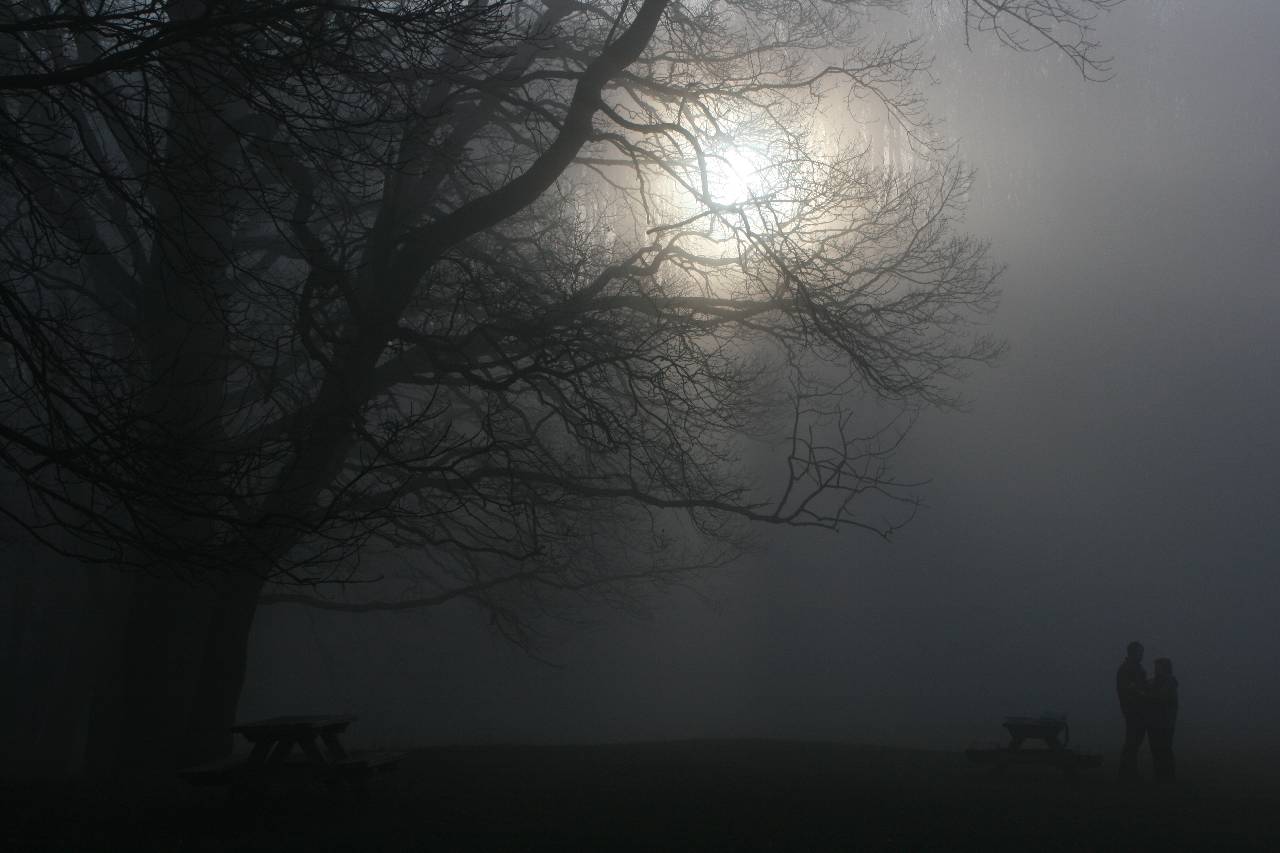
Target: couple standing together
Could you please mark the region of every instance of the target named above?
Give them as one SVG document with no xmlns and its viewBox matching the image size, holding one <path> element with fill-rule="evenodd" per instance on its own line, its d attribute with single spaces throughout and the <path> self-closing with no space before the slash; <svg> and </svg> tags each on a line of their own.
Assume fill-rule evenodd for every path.
<svg viewBox="0 0 1280 853">
<path fill-rule="evenodd" d="M 1138 779 L 1138 754 L 1145 737 L 1150 741 L 1155 779 L 1172 781 L 1175 777 L 1175 764 L 1172 743 L 1178 708 L 1178 684 L 1169 658 L 1159 658 L 1154 661 L 1154 674 L 1149 680 L 1141 662 L 1144 651 L 1142 644 L 1135 641 L 1128 645 L 1126 658 L 1117 671 L 1116 685 L 1126 729 L 1120 772 L 1121 779 L 1129 780 Z"/>
</svg>

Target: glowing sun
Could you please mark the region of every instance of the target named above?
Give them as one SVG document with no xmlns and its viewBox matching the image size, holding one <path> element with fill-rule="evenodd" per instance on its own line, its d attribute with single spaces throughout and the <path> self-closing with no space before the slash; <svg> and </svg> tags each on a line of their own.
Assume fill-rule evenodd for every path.
<svg viewBox="0 0 1280 853">
<path fill-rule="evenodd" d="M 761 150 L 745 145 L 725 145 L 705 155 L 706 180 L 711 199 L 715 203 L 729 205 L 739 204 L 768 195 L 772 188 L 770 159 Z"/>
</svg>

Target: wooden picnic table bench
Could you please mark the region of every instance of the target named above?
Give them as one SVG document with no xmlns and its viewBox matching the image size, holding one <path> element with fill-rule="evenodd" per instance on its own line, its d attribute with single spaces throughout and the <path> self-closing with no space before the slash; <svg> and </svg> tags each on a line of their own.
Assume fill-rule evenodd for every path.
<svg viewBox="0 0 1280 853">
<path fill-rule="evenodd" d="M 342 743 L 341 736 L 356 718 L 350 715 L 313 715 L 309 716 L 283 716 L 234 725 L 230 730 L 241 735 L 253 746 L 247 757 L 234 757 L 180 770 L 181 777 L 193 785 L 229 785 L 236 787 L 261 784 L 290 775 L 304 775 L 330 782 L 345 781 L 360 787 L 374 772 L 395 767 L 403 752 L 375 752 L 349 753 Z M 291 758 L 296 746 L 301 755 L 299 761 Z"/>
<path fill-rule="evenodd" d="M 1040 764 L 1057 767 L 1069 778 L 1074 778 L 1078 770 L 1102 765 L 1102 755 L 1080 752 L 1069 747 L 1069 728 L 1064 718 L 1011 716 L 1005 718 L 1003 726 L 1010 735 L 1010 744 L 1006 747 L 976 747 L 966 750 L 967 757 L 975 763 L 989 766 L 1000 774 L 1011 764 L 1030 765 Z M 1045 746 L 1041 749 L 1022 749 L 1026 741 L 1041 741 Z"/>
</svg>

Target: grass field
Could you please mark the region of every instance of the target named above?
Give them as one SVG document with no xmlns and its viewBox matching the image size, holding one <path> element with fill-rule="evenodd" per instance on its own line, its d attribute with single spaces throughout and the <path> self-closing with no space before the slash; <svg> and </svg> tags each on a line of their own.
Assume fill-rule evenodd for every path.
<svg viewBox="0 0 1280 853">
<path fill-rule="evenodd" d="M 305 783 L 279 785 L 248 805 L 228 806 L 224 792 L 174 785 L 148 790 L 15 780 L 5 781 L 0 850 L 121 851 L 352 851 L 769 850 L 1280 850 L 1280 794 L 1261 761 L 1181 759 L 1176 786 L 1123 786 L 1115 780 L 1115 760 L 1069 784 L 1052 767 L 1014 767 L 1002 779 L 968 764 L 962 752 L 937 752 L 784 741 L 694 741 L 628 745 L 455 747 L 412 750 L 397 769 L 374 778 L 365 796 Z"/>
</svg>

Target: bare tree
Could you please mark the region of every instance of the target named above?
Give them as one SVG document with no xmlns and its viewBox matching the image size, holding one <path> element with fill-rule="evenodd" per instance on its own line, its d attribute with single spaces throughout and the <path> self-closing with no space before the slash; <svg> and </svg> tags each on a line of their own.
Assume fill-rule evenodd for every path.
<svg viewBox="0 0 1280 853">
<path fill-rule="evenodd" d="M 866 528 L 886 536 L 911 514 L 916 497 L 887 467 L 917 405 L 949 402 L 950 380 L 999 351 L 968 322 L 993 302 L 996 272 L 982 243 L 954 232 L 970 179 L 932 129 L 912 84 L 928 65 L 914 45 L 875 38 L 876 2 L 748 0 L 371 0 L 352 3 L 251 0 L 24 0 L 0 12 L 0 270 L 0 457 L 25 496 L 2 510 L 50 546 L 77 558 L 133 571 L 117 695 L 101 711 L 102 728 L 186 761 L 218 752 L 238 700 L 249 628 L 259 603 L 293 601 L 353 610 L 420 608 L 464 595 L 488 607 L 498 629 L 523 642 L 530 614 L 578 595 L 619 599 L 735 557 L 757 524 Z M 965 32 L 991 30 L 1018 48 L 1057 44 L 1090 77 L 1106 73 L 1089 38 L 1089 15 L 1111 1 L 966 3 Z M 394 579 L 368 574 L 360 556 L 395 552 L 404 568 Z M 897 129 L 891 158 L 856 130 L 869 120 Z"/>
</svg>

